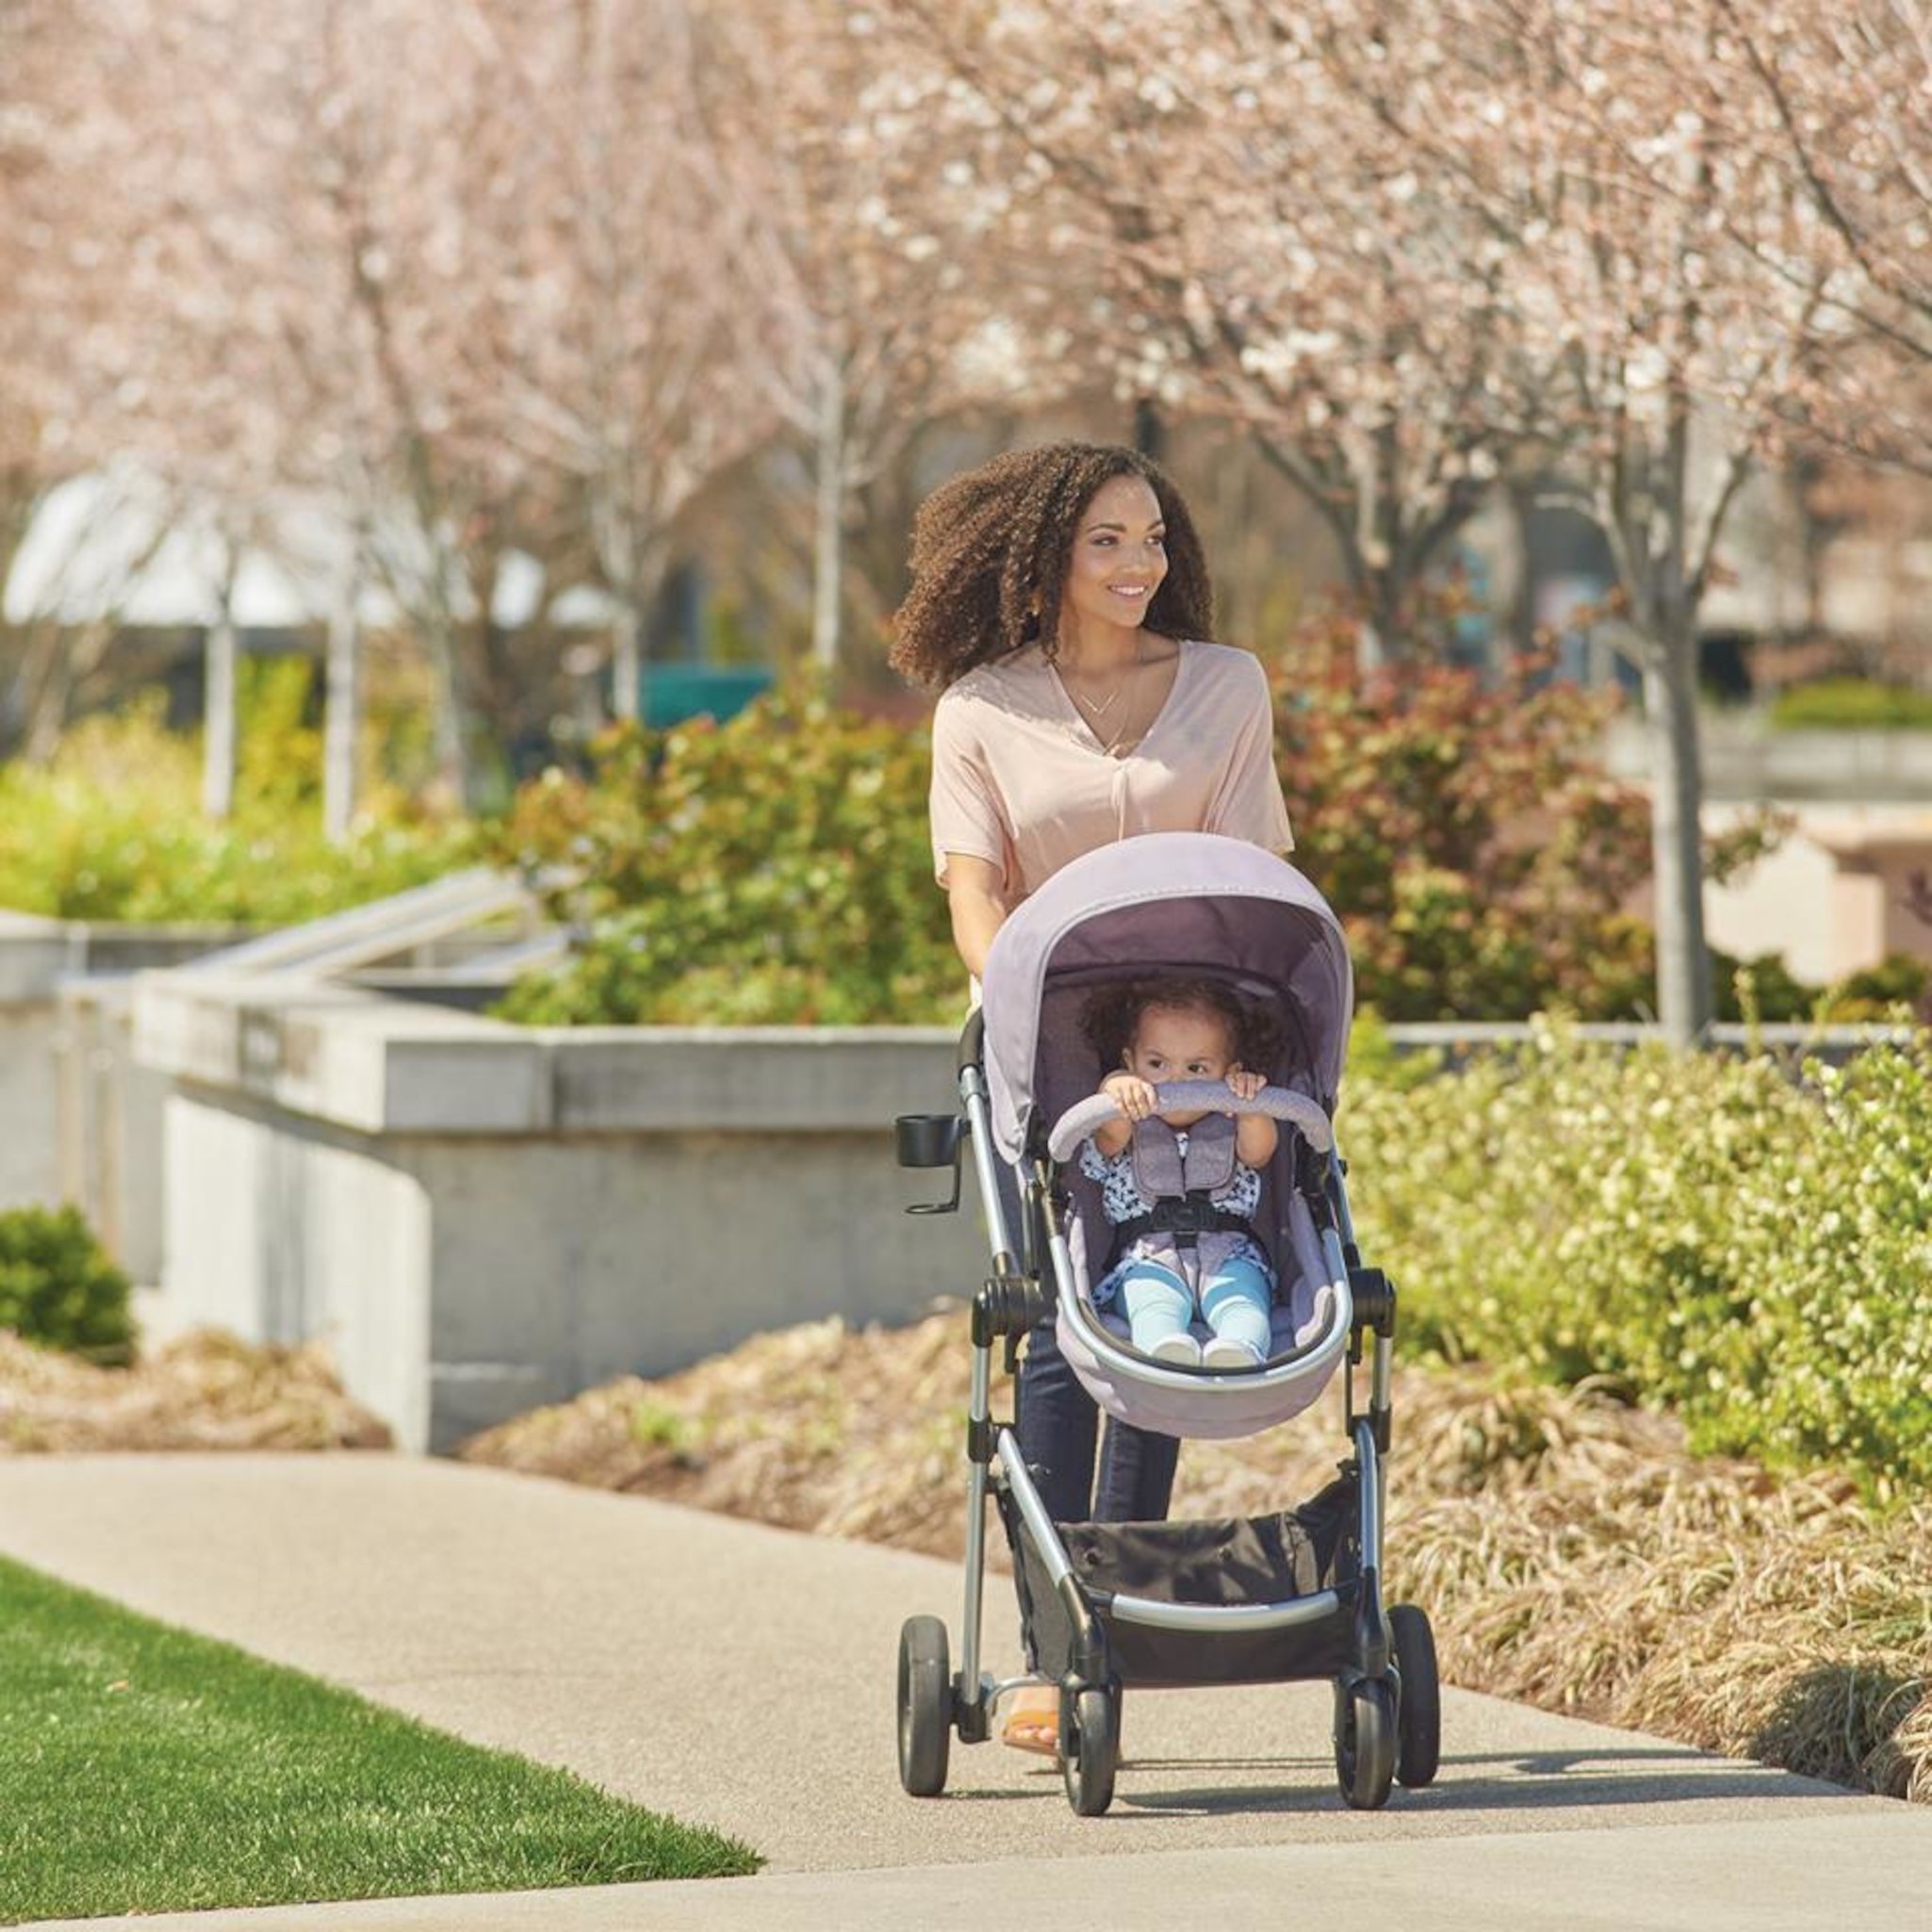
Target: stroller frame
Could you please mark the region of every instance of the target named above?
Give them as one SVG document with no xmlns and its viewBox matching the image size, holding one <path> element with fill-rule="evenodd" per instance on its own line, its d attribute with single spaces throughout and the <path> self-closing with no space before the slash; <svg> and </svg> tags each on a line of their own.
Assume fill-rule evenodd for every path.
<svg viewBox="0 0 1932 1932">
<path fill-rule="evenodd" d="M 909 1209 L 921 1214 L 958 1209 L 964 1149 L 970 1144 L 993 1269 L 973 1300 L 964 1598 L 958 1671 L 949 1671 L 945 1625 L 931 1616 L 907 1622 L 898 1662 L 901 1781 L 912 1795 L 936 1795 L 944 1786 L 949 1740 L 986 1742 L 1000 1699 L 1024 1684 L 1058 1685 L 1060 1756 L 1070 1802 L 1082 1816 L 1105 1812 L 1114 1793 L 1122 1694 L 1126 1684 L 1334 1680 L 1335 1772 L 1345 1799 L 1357 1809 L 1381 1807 L 1395 1776 L 1415 1787 L 1433 1778 L 1439 1752 L 1439 1694 L 1429 1622 L 1417 1608 L 1383 1606 L 1384 1458 L 1390 1446 L 1395 1290 L 1384 1275 L 1361 1264 L 1338 1151 L 1309 1171 L 1304 1187 L 1348 1348 L 1344 1363 L 1345 1434 L 1352 1451 L 1337 1481 L 1303 1510 L 1325 1506 L 1348 1547 L 1325 1560 L 1322 1586 L 1257 1602 L 1185 1602 L 1083 1579 L 1069 1535 L 1079 1536 L 1090 1568 L 1104 1527 L 1056 1525 L 1021 1452 L 1014 1424 L 991 1416 L 992 1346 L 1003 1338 L 1010 1374 L 1022 1337 L 1064 1302 L 1112 1348 L 1078 1294 L 1067 1237 L 1055 1208 L 1053 1169 L 1037 1134 L 1029 1145 L 1017 1246 L 1001 1190 L 983 1060 L 983 1016 L 975 1011 L 960 1039 L 958 1088 L 963 1114 L 902 1116 L 897 1125 L 902 1166 L 955 1168 L 952 1199 Z M 1023 1607 L 1033 1599 L 1066 1635 L 1039 1669 L 1004 1681 L 982 1670 L 986 1500 L 999 1507 L 1012 1546 Z M 1358 1412 L 1353 1377 L 1367 1350 L 1369 1402 Z M 1186 1534 L 1188 1526 L 1136 1526 L 1141 1535 Z"/>
</svg>

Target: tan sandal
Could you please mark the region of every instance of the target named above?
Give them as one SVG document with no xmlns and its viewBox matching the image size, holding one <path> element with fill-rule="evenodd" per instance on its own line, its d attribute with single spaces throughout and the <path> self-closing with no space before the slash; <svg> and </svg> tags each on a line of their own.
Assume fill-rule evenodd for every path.
<svg viewBox="0 0 1932 1932">
<path fill-rule="evenodd" d="M 1059 1757 L 1059 1695 L 1052 1687 L 1030 1687 L 1016 1694 L 1001 1732 L 1001 1742 L 1009 1748 L 1056 1760 Z"/>
</svg>

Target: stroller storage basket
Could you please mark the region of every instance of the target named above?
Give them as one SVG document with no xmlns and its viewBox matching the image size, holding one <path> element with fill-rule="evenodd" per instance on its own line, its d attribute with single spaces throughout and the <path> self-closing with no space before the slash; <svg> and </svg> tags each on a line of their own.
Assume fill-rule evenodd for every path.
<svg viewBox="0 0 1932 1932">
<path fill-rule="evenodd" d="M 1259 1517 L 1180 1522 L 1056 1524 L 1081 1589 L 1105 1631 L 1110 1661 L 1122 1686 L 1203 1686 L 1288 1681 L 1333 1677 L 1350 1664 L 1359 1574 L 1357 1482 L 1344 1476 L 1297 1509 Z M 1064 1606 L 1008 1498 L 1002 1495 L 1022 1616 L 1039 1671 L 1056 1678 L 1070 1668 L 1073 1634 Z M 1287 1628 L 1203 1631 L 1164 1629 L 1113 1613 L 1116 1596 L 1154 1603 L 1229 1608 L 1311 1599 L 1334 1592 L 1334 1606 Z"/>
</svg>

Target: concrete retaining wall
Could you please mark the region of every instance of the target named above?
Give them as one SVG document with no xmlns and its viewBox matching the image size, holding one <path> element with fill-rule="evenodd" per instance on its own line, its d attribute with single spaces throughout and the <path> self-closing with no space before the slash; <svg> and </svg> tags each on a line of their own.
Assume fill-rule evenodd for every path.
<svg viewBox="0 0 1932 1932">
<path fill-rule="evenodd" d="M 1706 801 L 1833 801 L 1860 804 L 1877 800 L 1922 803 L 1932 799 L 1932 730 L 1770 729 L 1752 712 L 1705 712 L 1700 720 L 1700 755 Z M 1605 736 L 1605 757 L 1613 775 L 1640 783 L 1648 779 L 1649 751 L 1644 720 L 1634 715 L 1614 719 Z"/>
<path fill-rule="evenodd" d="M 62 1009 L 65 990 L 83 984 L 94 988 L 105 1011 L 124 1004 L 127 974 L 200 957 L 237 936 L 230 926 L 124 927 L 59 921 L 0 910 L 0 1208 L 78 1201 L 108 1236 L 110 1248 L 139 1275 L 142 1260 L 156 1259 L 158 1226 L 151 1200 L 137 1202 L 135 1215 L 145 1217 L 141 1231 L 130 1230 L 131 1251 L 117 1244 L 124 1216 L 120 1202 L 97 1191 L 109 1162 L 120 1162 L 119 1174 L 131 1173 L 120 1152 L 126 1137 L 151 1150 L 158 1145 L 159 1085 L 152 1082 L 123 1095 L 111 1078 L 114 1023 L 105 1020 L 100 1033 L 90 1013 L 76 1039 Z M 89 1147 L 70 1105 L 93 1106 L 112 1127 L 96 1151 Z"/>
<path fill-rule="evenodd" d="M 664 1374 L 770 1328 L 837 1313 L 856 1321 L 911 1319 L 941 1294 L 970 1294 L 988 1266 L 972 1193 L 958 1217 L 908 1219 L 903 1206 L 943 1189 L 892 1163 L 893 1115 L 952 1106 L 954 1039 L 941 1029 L 531 1029 L 330 987 L 270 991 L 259 981 L 194 974 L 148 978 L 135 1000 L 135 1054 L 152 1073 L 175 1083 L 165 1115 L 166 1230 L 159 1299 L 168 1326 L 214 1321 L 254 1340 L 328 1339 L 352 1390 L 385 1417 L 405 1448 L 443 1449 L 480 1428 L 627 1371 Z"/>
</svg>

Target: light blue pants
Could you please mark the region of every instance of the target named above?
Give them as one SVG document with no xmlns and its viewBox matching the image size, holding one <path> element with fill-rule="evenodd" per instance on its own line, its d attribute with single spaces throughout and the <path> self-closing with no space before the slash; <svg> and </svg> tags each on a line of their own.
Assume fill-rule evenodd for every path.
<svg viewBox="0 0 1932 1932">
<path fill-rule="evenodd" d="M 1270 1352 L 1271 1282 L 1267 1271 L 1250 1260 L 1229 1259 L 1201 1285 L 1200 1312 L 1213 1334 L 1244 1342 L 1265 1359 Z M 1133 1347 L 1147 1353 L 1163 1338 L 1189 1329 L 1195 1314 L 1195 1300 L 1183 1277 L 1157 1263 L 1143 1259 L 1127 1264 L 1116 1285 L 1117 1300 L 1127 1319 Z"/>
</svg>

